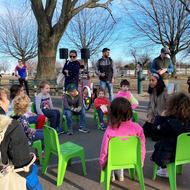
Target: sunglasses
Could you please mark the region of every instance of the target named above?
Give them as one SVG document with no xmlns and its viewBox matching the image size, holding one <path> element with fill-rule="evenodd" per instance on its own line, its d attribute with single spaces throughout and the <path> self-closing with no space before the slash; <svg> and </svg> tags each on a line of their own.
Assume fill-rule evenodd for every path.
<svg viewBox="0 0 190 190">
<path fill-rule="evenodd" d="M 76 56 L 74 56 L 70 55 L 70 58 L 76 58 Z"/>
</svg>

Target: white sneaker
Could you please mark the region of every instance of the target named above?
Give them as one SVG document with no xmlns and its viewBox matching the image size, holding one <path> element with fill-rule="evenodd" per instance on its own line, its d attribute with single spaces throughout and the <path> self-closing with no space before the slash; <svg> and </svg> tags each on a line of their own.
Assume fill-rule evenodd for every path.
<svg viewBox="0 0 190 190">
<path fill-rule="evenodd" d="M 111 178 L 111 182 L 114 182 L 115 180 L 115 176 L 114 171 L 112 171 Z"/>
<path fill-rule="evenodd" d="M 120 170 L 115 170 L 114 172 L 116 176 L 119 181 L 124 181 L 124 170 L 122 169 Z"/>
<path fill-rule="evenodd" d="M 168 178 L 168 173 L 166 168 L 162 169 L 161 167 L 158 171 L 157 169 L 157 175 L 160 177 Z"/>
</svg>

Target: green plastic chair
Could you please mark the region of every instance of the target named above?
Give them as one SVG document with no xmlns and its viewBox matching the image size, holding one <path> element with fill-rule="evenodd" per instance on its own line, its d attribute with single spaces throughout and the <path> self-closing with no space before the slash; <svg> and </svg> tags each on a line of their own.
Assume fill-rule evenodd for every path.
<svg viewBox="0 0 190 190">
<path fill-rule="evenodd" d="M 62 100 L 61 114 L 61 123 L 63 127 L 64 132 L 67 132 L 68 131 L 68 127 L 66 117 L 64 114 L 64 107 L 63 102 Z M 80 119 L 79 115 L 75 115 L 74 113 L 73 118 L 78 124 L 80 120 Z"/>
<path fill-rule="evenodd" d="M 32 147 L 37 150 L 38 155 L 40 163 L 40 165 L 43 165 L 42 152 L 42 144 L 41 140 L 37 140 L 33 142 Z"/>
<path fill-rule="evenodd" d="M 98 129 L 101 129 L 101 125 L 99 120 L 98 113 L 95 107 L 94 108 L 93 117 L 96 123 L 97 123 Z M 137 112 L 133 110 L 133 112 L 132 121 L 137 122 L 139 121 L 139 117 Z M 107 116 L 105 114 L 104 117 L 106 117 L 105 120 L 106 118 L 107 120 Z"/>
<path fill-rule="evenodd" d="M 39 157 L 40 164 L 41 166 L 43 161 L 42 158 L 42 144 L 41 140 L 37 140 L 32 143 L 32 147 L 37 150 L 38 157 Z M 30 128 L 35 129 L 35 124 L 30 124 L 30 126 L 29 124 Z"/>
<path fill-rule="evenodd" d="M 97 124 L 98 129 L 100 130 L 101 128 L 101 124 L 99 118 L 98 113 L 95 107 L 92 109 L 94 109 L 93 116 L 94 120 Z M 104 115 L 104 120 L 107 120 L 107 115 Z"/>
<path fill-rule="evenodd" d="M 175 158 L 175 162 L 168 164 L 167 163 L 167 167 L 169 178 L 170 188 L 171 190 L 175 190 L 177 189 L 176 182 L 176 173 L 178 174 L 182 174 L 182 165 L 190 163 L 190 132 L 186 133 L 184 133 L 178 136 L 177 140 L 176 153 Z M 153 180 L 157 179 L 156 178 L 156 173 L 158 169 L 158 164 L 157 166 L 154 162 L 153 173 Z"/>
<path fill-rule="evenodd" d="M 36 107 L 34 102 L 32 102 L 31 107 L 31 112 L 34 113 L 38 113 L 36 111 Z"/>
<path fill-rule="evenodd" d="M 125 169 L 129 169 L 129 174 L 131 179 L 134 180 L 135 174 L 135 170 L 136 170 L 139 180 L 141 190 L 145 189 L 144 183 L 144 179 L 142 167 L 141 154 L 141 144 L 139 138 L 135 136 L 125 136 L 123 137 L 116 137 L 112 138 L 109 142 L 108 154 L 108 158 L 107 165 L 104 170 L 101 171 L 101 175 L 100 182 L 105 184 L 104 185 L 104 190 L 109 190 L 110 188 L 110 182 L 111 172 L 112 170 Z"/>
<path fill-rule="evenodd" d="M 133 110 L 133 112 L 132 121 L 137 123 L 138 121 L 139 123 L 139 117 L 137 111 Z"/>
<path fill-rule="evenodd" d="M 57 182 L 57 186 L 60 186 L 63 182 L 64 177 L 66 169 L 68 162 L 71 163 L 71 159 L 78 157 L 81 159 L 82 164 L 83 174 L 86 175 L 86 170 L 85 157 L 84 148 L 78 145 L 71 142 L 67 142 L 62 144 L 59 143 L 58 135 L 55 129 L 51 128 L 52 127 L 45 126 L 44 129 L 44 137 L 45 153 L 45 157 L 43 163 L 42 172 L 45 173 L 46 173 L 49 160 L 50 160 L 51 154 L 57 155 L 58 157 L 58 167 Z"/>
</svg>

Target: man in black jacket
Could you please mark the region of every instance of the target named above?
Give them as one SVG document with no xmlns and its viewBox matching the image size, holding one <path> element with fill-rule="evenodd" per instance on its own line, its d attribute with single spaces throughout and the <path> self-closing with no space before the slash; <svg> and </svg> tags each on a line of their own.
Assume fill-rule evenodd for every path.
<svg viewBox="0 0 190 190">
<path fill-rule="evenodd" d="M 104 89 L 108 88 L 109 98 L 111 102 L 113 99 L 113 86 L 115 74 L 115 67 L 113 63 L 113 60 L 109 57 L 110 51 L 110 49 L 106 48 L 105 47 L 102 51 L 102 58 L 98 60 L 98 62 L 96 64 L 96 73 L 99 77 L 100 81 L 100 87 Z"/>
</svg>

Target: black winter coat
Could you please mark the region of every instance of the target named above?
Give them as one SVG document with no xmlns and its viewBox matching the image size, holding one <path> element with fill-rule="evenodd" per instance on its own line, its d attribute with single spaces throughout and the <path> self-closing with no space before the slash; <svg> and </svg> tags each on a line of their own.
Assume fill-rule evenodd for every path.
<svg viewBox="0 0 190 190">
<path fill-rule="evenodd" d="M 1 155 L 3 164 L 7 164 L 9 160 L 12 162 L 15 168 L 20 168 L 27 165 L 31 160 L 32 159 L 30 154 L 29 151 L 28 140 L 26 136 L 22 127 L 23 126 L 20 126 L 19 122 L 8 117 L 4 115 L 0 115 L 0 132 L 2 129 L 6 129 L 6 131 L 3 139 L 0 146 Z"/>
<path fill-rule="evenodd" d="M 175 156 L 177 140 L 178 135 L 179 135 L 186 132 L 190 132 L 190 121 L 182 121 L 178 119 L 173 116 L 158 116 L 155 121 L 153 130 L 152 132 L 154 136 L 156 136 L 159 141 L 156 143 L 154 147 L 155 149 L 152 155 L 151 160 L 155 162 L 158 165 L 165 168 L 166 164 L 171 163 L 175 161 Z"/>
</svg>

